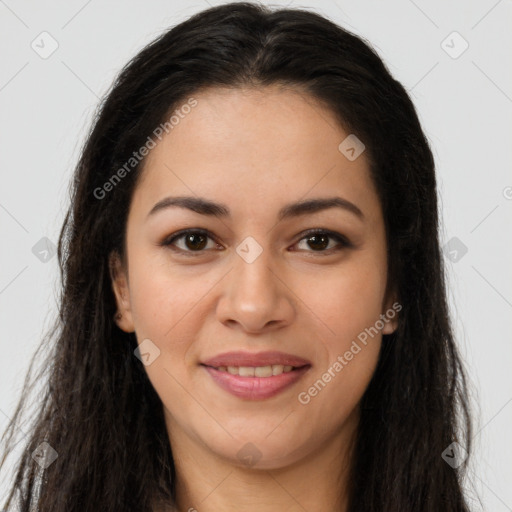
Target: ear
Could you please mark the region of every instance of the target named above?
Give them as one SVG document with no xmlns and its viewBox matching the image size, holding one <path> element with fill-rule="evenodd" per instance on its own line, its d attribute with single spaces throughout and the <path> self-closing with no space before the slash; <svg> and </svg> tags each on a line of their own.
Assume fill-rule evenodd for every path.
<svg viewBox="0 0 512 512">
<path fill-rule="evenodd" d="M 399 316 L 399 312 L 403 307 L 397 299 L 397 295 L 394 290 L 392 293 L 386 295 L 390 296 L 384 302 L 383 313 L 384 322 L 385 324 L 382 330 L 382 334 L 392 334 L 398 327 Z"/>
<path fill-rule="evenodd" d="M 114 318 L 114 320 L 121 330 L 128 332 L 135 332 L 131 308 L 127 272 L 118 253 L 114 250 L 109 257 L 109 267 L 112 286 L 114 292 L 117 305 L 117 313 Z"/>
</svg>

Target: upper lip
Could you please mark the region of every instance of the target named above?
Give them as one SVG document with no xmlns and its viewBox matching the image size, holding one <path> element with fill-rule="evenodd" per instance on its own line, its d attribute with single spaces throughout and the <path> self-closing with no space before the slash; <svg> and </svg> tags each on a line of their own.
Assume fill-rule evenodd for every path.
<svg viewBox="0 0 512 512">
<path fill-rule="evenodd" d="M 254 367 L 274 365 L 278 365 L 300 367 L 312 364 L 307 360 L 294 355 L 276 351 L 269 351 L 254 353 L 239 351 L 233 351 L 220 354 L 213 357 L 202 362 L 203 365 L 214 367 L 229 366 L 238 367 L 243 366 Z"/>
</svg>

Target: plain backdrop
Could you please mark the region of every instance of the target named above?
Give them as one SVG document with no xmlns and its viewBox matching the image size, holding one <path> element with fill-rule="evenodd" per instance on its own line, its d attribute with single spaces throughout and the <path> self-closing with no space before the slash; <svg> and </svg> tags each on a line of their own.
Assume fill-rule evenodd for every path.
<svg viewBox="0 0 512 512">
<path fill-rule="evenodd" d="M 449 274 L 449 296 L 458 343 L 471 380 L 475 408 L 474 457 L 467 485 L 481 496 L 485 511 L 499 512 L 512 511 L 512 342 L 512 242 L 512 136 L 512 2 L 508 0 L 455 1 L 397 0 L 390 1 L 330 0 L 315 2 L 272 2 L 272 4 L 306 8 L 321 13 L 371 42 L 392 73 L 410 93 L 436 158 L 442 214 L 441 236 Z M 56 298 L 60 283 L 56 256 L 52 252 L 66 211 L 69 180 L 97 104 L 123 65 L 156 36 L 194 13 L 221 2 L 172 0 L 124 1 L 75 0 L 43 2 L 0 0 L 0 110 L 0 176 L 0 316 L 0 429 L 4 429 L 16 405 L 31 356 L 57 312 Z"/>
</svg>

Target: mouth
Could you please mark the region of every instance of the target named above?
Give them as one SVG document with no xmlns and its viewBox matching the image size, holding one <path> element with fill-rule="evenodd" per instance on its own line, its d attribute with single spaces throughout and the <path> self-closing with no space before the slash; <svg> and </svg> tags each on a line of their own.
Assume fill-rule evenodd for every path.
<svg viewBox="0 0 512 512">
<path fill-rule="evenodd" d="M 278 352 L 266 352 L 255 354 L 244 352 L 231 352 L 210 359 L 201 364 L 216 384 L 222 389 L 239 398 L 250 400 L 262 400 L 275 396 L 299 381 L 312 365 L 309 361 L 292 355 Z"/>
<path fill-rule="evenodd" d="M 257 377 L 266 378 L 282 374 L 283 373 L 288 373 L 299 368 L 301 368 L 288 365 L 273 364 L 275 365 L 259 366 L 255 367 L 249 366 L 230 366 L 210 367 L 221 372 L 226 372 L 232 375 L 238 375 L 242 377 Z"/>
</svg>

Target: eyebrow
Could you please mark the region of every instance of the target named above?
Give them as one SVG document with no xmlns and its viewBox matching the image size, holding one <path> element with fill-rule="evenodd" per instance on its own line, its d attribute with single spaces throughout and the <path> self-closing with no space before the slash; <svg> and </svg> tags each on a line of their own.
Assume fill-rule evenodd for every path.
<svg viewBox="0 0 512 512">
<path fill-rule="evenodd" d="M 314 213 L 335 207 L 340 208 L 352 213 L 361 220 L 364 220 L 364 214 L 356 205 L 349 201 L 340 197 L 335 196 L 327 198 L 318 198 L 300 201 L 286 205 L 279 210 L 278 215 L 279 221 L 307 214 Z M 167 197 L 157 202 L 149 212 L 148 217 L 152 216 L 158 212 L 168 208 L 175 207 L 188 209 L 202 215 L 213 216 L 220 218 L 230 217 L 230 209 L 226 206 L 203 198 L 187 196 L 181 196 L 177 197 Z"/>
</svg>

